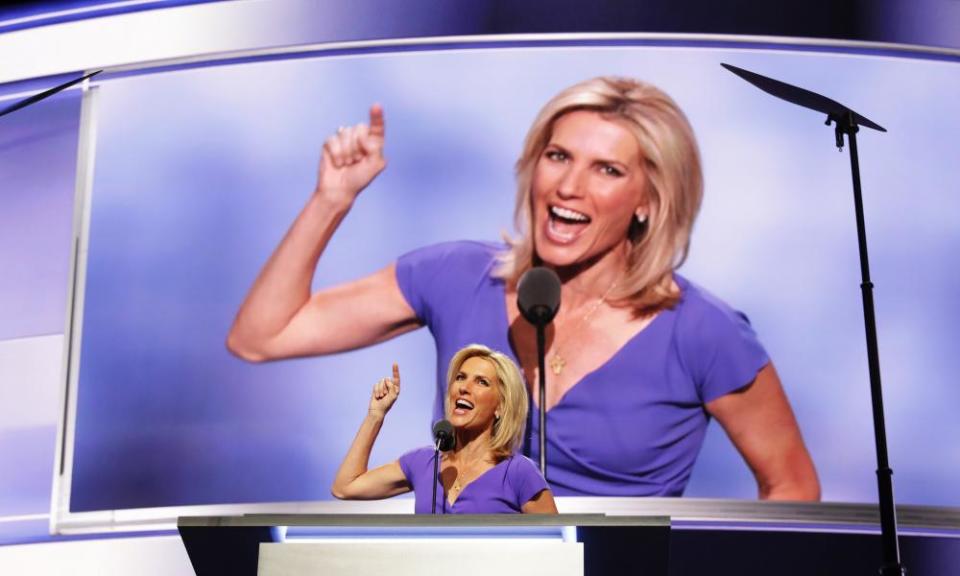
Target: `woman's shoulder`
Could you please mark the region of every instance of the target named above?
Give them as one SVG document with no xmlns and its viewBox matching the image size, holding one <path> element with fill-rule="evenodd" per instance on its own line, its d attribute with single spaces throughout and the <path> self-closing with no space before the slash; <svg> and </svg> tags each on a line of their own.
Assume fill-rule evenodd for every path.
<svg viewBox="0 0 960 576">
<path fill-rule="evenodd" d="M 748 316 L 701 286 L 683 277 L 676 276 L 677 282 L 681 289 L 681 298 L 676 310 L 674 338 L 684 356 L 688 358 L 696 358 L 697 363 L 713 357 L 720 351 L 744 348 L 755 350 L 763 349 Z"/>
<path fill-rule="evenodd" d="M 524 477 L 531 476 L 541 476 L 538 465 L 525 455 L 518 453 L 513 453 L 504 460 L 505 471 L 507 475 Z"/>
<path fill-rule="evenodd" d="M 702 329 L 708 328 L 712 326 L 744 323 L 749 324 L 749 320 L 745 314 L 702 286 L 680 275 L 675 275 L 675 279 L 681 291 L 681 296 L 676 308 L 679 324 L 684 327 Z"/>
<path fill-rule="evenodd" d="M 501 460 L 506 466 L 520 467 L 523 468 L 532 467 L 536 468 L 536 465 L 530 458 L 519 452 L 512 452 Z"/>
<path fill-rule="evenodd" d="M 432 323 L 433 313 L 444 314 L 456 308 L 464 293 L 479 286 L 486 286 L 496 262 L 496 257 L 505 247 L 494 243 L 474 241 L 454 241 L 427 246 L 405 254 L 398 259 L 396 267 L 396 279 L 402 293 L 419 318 Z"/>
<path fill-rule="evenodd" d="M 706 402 L 751 382 L 759 369 L 769 361 L 769 357 L 746 315 L 702 287 L 681 277 L 676 277 L 681 289 L 681 298 L 678 308 L 674 340 L 680 352 L 680 360 L 687 371 L 701 386 L 701 395 Z"/>
<path fill-rule="evenodd" d="M 399 459 L 402 467 L 416 467 L 421 466 L 425 463 L 431 463 L 435 453 L 435 448 L 429 445 L 410 450 L 401 455 Z"/>
<path fill-rule="evenodd" d="M 549 488 L 537 465 L 530 459 L 524 455 L 515 453 L 507 458 L 505 473 L 507 482 L 511 485 L 515 493 L 520 497 L 521 503 L 525 502 L 544 489 Z"/>
<path fill-rule="evenodd" d="M 474 240 L 459 240 L 437 243 L 416 249 L 400 257 L 403 260 L 413 259 L 421 263 L 427 261 L 440 261 L 448 264 L 461 262 L 466 264 L 489 263 L 506 250 L 506 246 L 500 243 Z"/>
</svg>

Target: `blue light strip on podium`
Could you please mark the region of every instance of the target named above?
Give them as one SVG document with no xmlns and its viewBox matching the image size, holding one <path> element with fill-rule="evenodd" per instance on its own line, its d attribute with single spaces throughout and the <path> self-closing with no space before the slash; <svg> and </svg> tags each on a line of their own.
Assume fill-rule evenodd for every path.
<svg viewBox="0 0 960 576">
<path fill-rule="evenodd" d="M 402 527 L 390 526 L 375 527 L 359 526 L 354 527 L 332 526 L 293 526 L 282 528 L 282 541 L 314 541 L 370 539 L 388 539 L 395 540 L 399 538 L 422 539 L 523 539 L 556 540 L 568 542 L 576 541 L 576 527 L 572 526 L 429 526 Z"/>
</svg>

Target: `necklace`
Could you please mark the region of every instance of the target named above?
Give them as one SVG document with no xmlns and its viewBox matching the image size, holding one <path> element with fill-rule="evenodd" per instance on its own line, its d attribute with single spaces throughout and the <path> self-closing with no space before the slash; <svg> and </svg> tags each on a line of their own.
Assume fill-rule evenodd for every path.
<svg viewBox="0 0 960 576">
<path fill-rule="evenodd" d="M 601 297 L 578 321 L 570 332 L 571 335 L 576 333 L 599 308 L 606 300 L 617 284 L 615 280 Z M 555 340 L 552 353 L 548 363 L 554 375 L 559 376 L 562 372 L 567 363 L 561 352 L 561 344 Z"/>
<path fill-rule="evenodd" d="M 468 475 L 467 471 L 469 467 L 471 475 L 477 466 L 476 462 L 469 465 L 462 463 L 457 468 L 457 475 L 451 486 L 450 492 L 459 494 L 463 490 L 464 486 L 461 482 L 461 478 L 463 478 L 465 482 L 470 483 L 467 479 Z M 486 462 L 482 459 L 480 463 L 481 466 Z"/>
</svg>

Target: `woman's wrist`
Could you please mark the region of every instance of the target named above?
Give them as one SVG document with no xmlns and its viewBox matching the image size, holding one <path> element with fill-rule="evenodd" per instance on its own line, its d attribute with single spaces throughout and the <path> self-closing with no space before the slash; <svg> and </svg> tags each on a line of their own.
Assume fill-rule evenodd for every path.
<svg viewBox="0 0 960 576">
<path fill-rule="evenodd" d="M 386 412 L 380 410 L 372 409 L 368 409 L 367 420 L 368 420 L 374 423 L 381 423 L 385 418 Z"/>
<path fill-rule="evenodd" d="M 322 208 L 326 211 L 341 212 L 346 213 L 352 206 L 359 192 L 352 192 L 345 190 L 338 190 L 334 191 L 318 186 L 314 190 L 310 202 Z"/>
</svg>

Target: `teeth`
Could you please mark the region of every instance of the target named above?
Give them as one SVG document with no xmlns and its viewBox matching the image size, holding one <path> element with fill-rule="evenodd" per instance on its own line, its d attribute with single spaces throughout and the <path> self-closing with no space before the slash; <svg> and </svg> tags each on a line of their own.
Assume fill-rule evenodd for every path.
<svg viewBox="0 0 960 576">
<path fill-rule="evenodd" d="M 548 223 L 548 227 L 552 236 L 562 242 L 568 242 L 576 238 L 577 234 L 572 231 L 564 231 L 558 230 L 554 220 L 552 218 Z"/>
<path fill-rule="evenodd" d="M 570 209 L 556 206 L 551 206 L 550 209 L 551 213 L 556 216 L 566 220 L 582 222 L 587 222 L 591 219 L 586 215 Z"/>
<path fill-rule="evenodd" d="M 460 399 L 456 401 L 456 405 L 458 408 L 462 408 L 471 409 L 474 407 L 473 404 L 465 400 L 461 399 Z"/>
</svg>

